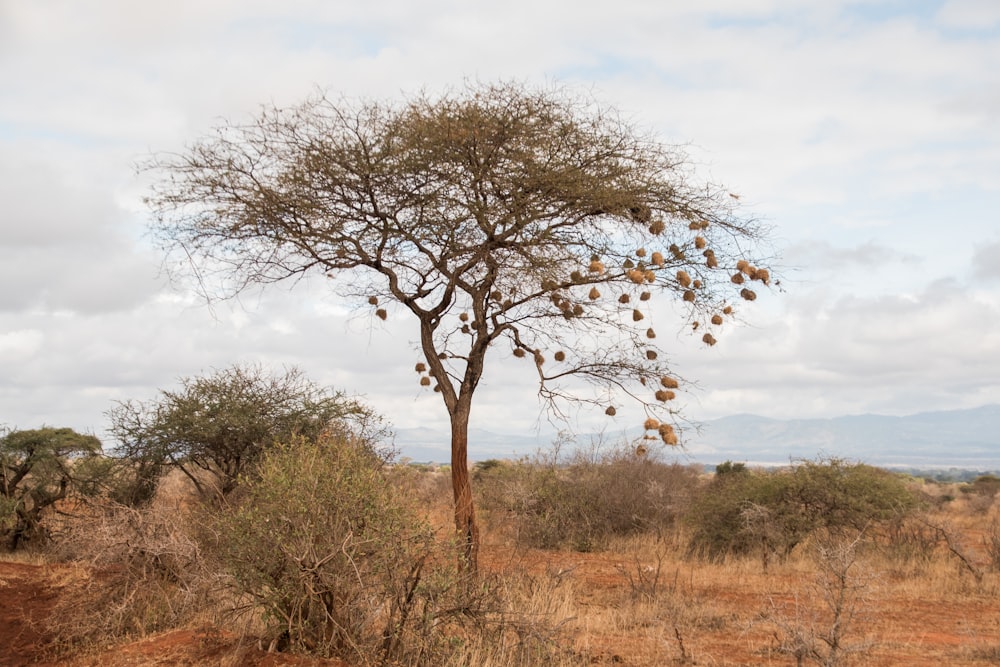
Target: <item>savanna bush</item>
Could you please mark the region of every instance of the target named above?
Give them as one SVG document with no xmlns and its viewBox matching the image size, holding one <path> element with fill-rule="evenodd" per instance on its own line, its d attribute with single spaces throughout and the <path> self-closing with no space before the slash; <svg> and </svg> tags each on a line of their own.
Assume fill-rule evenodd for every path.
<svg viewBox="0 0 1000 667">
<path fill-rule="evenodd" d="M 487 520 L 513 529 L 517 540 L 522 545 L 543 548 L 569 547 L 581 551 L 600 549 L 613 537 L 648 532 L 662 533 L 671 530 L 684 511 L 697 483 L 697 469 L 663 462 L 653 454 L 637 455 L 631 447 L 622 446 L 604 451 L 599 448 L 575 452 L 566 459 L 540 456 L 515 462 L 485 462 L 475 470 L 481 505 L 487 514 Z"/>
<path fill-rule="evenodd" d="M 837 459 L 802 461 L 787 469 L 772 471 L 749 471 L 738 474 L 718 475 L 701 489 L 685 518 L 690 529 L 689 554 L 715 560 L 730 555 L 757 553 L 766 559 L 770 555 L 786 556 L 799 544 L 815 531 L 822 529 L 830 533 L 865 530 L 871 525 L 885 523 L 913 509 L 918 500 L 900 478 L 879 468 Z"/>
<path fill-rule="evenodd" d="M 386 473 L 385 461 L 365 442 L 345 431 L 326 434 L 314 440 L 294 439 L 265 451 L 252 477 L 232 495 L 228 510 L 214 514 L 206 523 L 213 547 L 238 599 L 266 625 L 265 634 L 276 648 L 344 658 L 355 664 L 436 664 L 448 633 L 470 613 L 472 588 L 460 569 L 456 551 L 437 543 L 429 527 L 396 491 Z"/>
</svg>

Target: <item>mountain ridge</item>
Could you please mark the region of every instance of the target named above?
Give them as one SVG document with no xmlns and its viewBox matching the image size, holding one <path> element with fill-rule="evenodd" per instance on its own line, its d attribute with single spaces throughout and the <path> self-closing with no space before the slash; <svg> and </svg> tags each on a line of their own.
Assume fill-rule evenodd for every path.
<svg viewBox="0 0 1000 667">
<path fill-rule="evenodd" d="M 780 419 L 746 413 L 736 414 L 702 422 L 686 432 L 682 458 L 699 463 L 712 464 L 730 460 L 766 465 L 781 465 L 795 459 L 834 456 L 883 466 L 942 467 L 1000 469 L 1000 405 L 988 404 L 968 409 L 927 411 L 904 416 L 896 416 L 867 413 L 826 418 Z M 470 433 L 470 459 L 477 460 L 523 456 L 548 447 L 555 437 L 554 433 L 506 434 L 474 428 Z M 402 454 L 413 460 L 448 461 L 448 434 L 423 427 L 415 429 L 399 429 L 396 443 Z M 588 443 L 595 434 L 578 434 L 577 442 Z M 636 438 L 643 434 L 638 429 L 625 432 L 625 437 Z"/>
</svg>

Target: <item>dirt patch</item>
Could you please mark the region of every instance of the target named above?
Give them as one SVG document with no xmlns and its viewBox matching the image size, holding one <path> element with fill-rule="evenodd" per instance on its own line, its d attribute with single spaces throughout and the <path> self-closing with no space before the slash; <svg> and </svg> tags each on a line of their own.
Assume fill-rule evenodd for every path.
<svg viewBox="0 0 1000 667">
<path fill-rule="evenodd" d="M 51 638 L 45 631 L 45 621 L 59 596 L 61 588 L 60 581 L 72 576 L 72 568 L 65 566 L 44 566 L 0 561 L 0 648 L 0 667 L 19 667 L 29 665 L 40 667 L 90 667 L 181 666 L 276 667 L 288 665 L 308 667 L 349 667 L 341 661 L 316 659 L 286 654 L 276 654 L 241 646 L 237 639 L 213 628 L 184 629 L 163 633 L 111 649 L 80 656 L 55 656 Z"/>
</svg>

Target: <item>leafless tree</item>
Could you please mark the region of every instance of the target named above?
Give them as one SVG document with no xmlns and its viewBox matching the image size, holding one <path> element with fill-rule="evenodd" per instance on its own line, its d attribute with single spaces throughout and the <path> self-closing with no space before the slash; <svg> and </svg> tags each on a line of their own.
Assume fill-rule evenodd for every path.
<svg viewBox="0 0 1000 667">
<path fill-rule="evenodd" d="M 477 563 L 478 535 L 467 465 L 468 429 L 473 400 L 490 349 L 528 360 L 538 377 L 541 398 L 555 409 L 566 400 L 593 403 L 613 416 L 615 401 L 627 396 L 645 405 L 648 427 L 670 445 L 678 443 L 668 408 L 677 385 L 655 343 L 655 332 L 643 322 L 656 291 L 676 296 L 705 343 L 714 345 L 716 331 L 734 311 L 727 300 L 753 300 L 752 279 L 769 285 L 769 271 L 754 266 L 747 254 L 763 236 L 756 222 L 737 213 L 738 198 L 723 189 L 696 183 L 684 152 L 625 122 L 615 111 L 559 88 L 534 88 L 516 83 L 470 84 L 440 95 L 420 94 L 399 103 L 356 102 L 320 96 L 291 109 L 266 108 L 254 122 L 224 125 L 180 154 L 158 155 L 148 165 L 159 176 L 149 201 L 155 213 L 154 234 L 190 270 L 206 296 L 223 299 L 248 288 L 322 272 L 341 295 L 386 320 L 390 302 L 411 314 L 419 328 L 421 384 L 440 393 L 450 417 L 455 520 L 471 568 Z"/>
</svg>

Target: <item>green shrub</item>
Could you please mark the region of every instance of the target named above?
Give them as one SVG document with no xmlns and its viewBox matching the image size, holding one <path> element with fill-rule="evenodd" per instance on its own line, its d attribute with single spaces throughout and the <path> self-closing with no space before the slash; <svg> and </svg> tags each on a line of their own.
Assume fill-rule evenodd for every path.
<svg viewBox="0 0 1000 667">
<path fill-rule="evenodd" d="M 315 440 L 295 439 L 265 451 L 254 474 L 233 497 L 231 508 L 209 520 L 212 543 L 239 597 L 258 610 L 267 627 L 267 634 L 276 648 L 344 658 L 360 665 L 396 660 L 411 664 L 433 663 L 450 622 L 460 618 L 469 605 L 459 600 L 464 590 L 455 553 L 437 549 L 431 531 L 399 497 L 385 474 L 384 463 L 364 442 L 346 432 L 325 435 Z"/>
<path fill-rule="evenodd" d="M 872 466 L 848 463 L 839 459 L 801 462 L 791 468 L 777 471 L 718 475 L 702 489 L 685 519 L 692 531 L 689 546 L 689 554 L 716 560 L 725 556 L 758 553 L 766 559 L 771 555 L 786 556 L 809 535 L 820 529 L 833 533 L 864 530 L 873 523 L 885 522 L 914 508 L 917 503 L 916 497 L 897 476 Z"/>
</svg>

